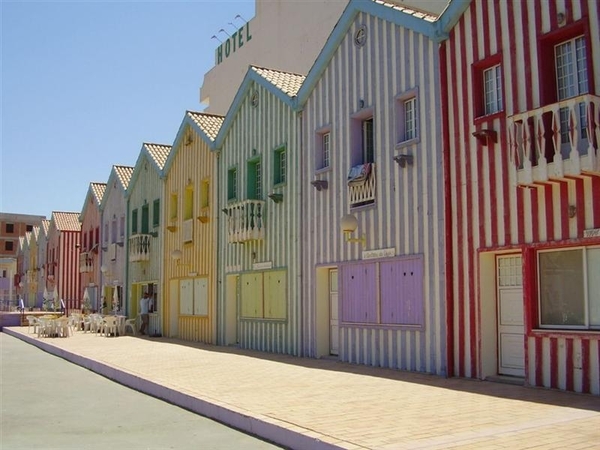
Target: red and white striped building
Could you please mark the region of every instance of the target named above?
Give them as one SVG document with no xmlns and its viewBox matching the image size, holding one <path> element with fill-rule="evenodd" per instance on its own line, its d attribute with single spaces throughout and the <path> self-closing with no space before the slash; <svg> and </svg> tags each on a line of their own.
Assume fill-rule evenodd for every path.
<svg viewBox="0 0 600 450">
<path fill-rule="evenodd" d="M 600 5 L 597 0 L 501 1 L 473 0 L 459 18 L 440 48 L 443 97 L 447 236 L 447 322 L 449 375 L 482 378 L 503 375 L 521 377 L 530 385 L 600 394 L 600 120 Z"/>
<path fill-rule="evenodd" d="M 53 299 L 63 299 L 67 309 L 80 308 L 80 300 L 79 252 L 81 236 L 81 225 L 79 221 L 79 213 L 73 212 L 58 212 L 54 211 L 51 216 L 48 232 L 46 274 L 46 289 Z"/>
</svg>

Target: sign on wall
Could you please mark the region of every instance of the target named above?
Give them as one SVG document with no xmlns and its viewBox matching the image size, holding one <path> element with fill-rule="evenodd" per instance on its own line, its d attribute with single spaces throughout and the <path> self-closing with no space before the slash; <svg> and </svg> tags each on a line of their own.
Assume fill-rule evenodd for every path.
<svg viewBox="0 0 600 450">
<path fill-rule="evenodd" d="M 235 32 L 215 50 L 215 65 L 218 65 L 242 47 L 246 43 L 252 39 L 250 32 L 249 22 L 246 23 Z"/>
</svg>

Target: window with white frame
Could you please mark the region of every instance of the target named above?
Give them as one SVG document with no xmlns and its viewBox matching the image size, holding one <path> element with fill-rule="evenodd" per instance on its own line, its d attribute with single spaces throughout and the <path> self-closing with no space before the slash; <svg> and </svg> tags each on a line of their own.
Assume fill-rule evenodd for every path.
<svg viewBox="0 0 600 450">
<path fill-rule="evenodd" d="M 586 329 L 600 329 L 600 278 L 597 274 L 600 263 L 600 247 L 583 247 L 557 250 L 540 251 L 538 254 L 539 322 L 542 328 Z"/>
<path fill-rule="evenodd" d="M 316 131 L 315 136 L 315 168 L 317 171 L 321 170 L 325 170 L 329 168 L 331 164 L 331 135 L 330 128 L 328 127 Z"/>
<path fill-rule="evenodd" d="M 417 137 L 417 107 L 416 97 L 411 98 L 403 101 L 404 107 L 404 140 L 406 141 L 414 139 Z"/>
<path fill-rule="evenodd" d="M 284 146 L 279 148 L 274 151 L 274 185 L 284 184 L 287 180 L 287 160 L 286 147 Z"/>
<path fill-rule="evenodd" d="M 555 46 L 555 63 L 558 101 L 560 101 L 588 93 L 588 79 L 586 45 L 584 36 L 580 36 L 563 42 Z M 569 133 L 570 111 L 569 107 L 561 107 L 559 112 L 560 116 L 561 130 L 561 144 L 569 143 Z M 580 103 L 575 112 L 579 117 L 580 130 L 582 138 L 587 138 L 587 117 L 585 103 Z"/>
<path fill-rule="evenodd" d="M 483 71 L 483 81 L 484 97 L 485 113 L 486 115 L 495 113 L 503 110 L 502 97 L 502 84 L 501 79 L 502 75 L 500 63 Z"/>
<path fill-rule="evenodd" d="M 227 199 L 230 201 L 237 199 L 237 167 L 232 167 L 228 169 L 227 176 Z"/>
<path fill-rule="evenodd" d="M 374 150 L 373 117 L 367 119 L 362 121 L 362 139 L 363 147 L 363 163 L 374 163 Z"/>
</svg>

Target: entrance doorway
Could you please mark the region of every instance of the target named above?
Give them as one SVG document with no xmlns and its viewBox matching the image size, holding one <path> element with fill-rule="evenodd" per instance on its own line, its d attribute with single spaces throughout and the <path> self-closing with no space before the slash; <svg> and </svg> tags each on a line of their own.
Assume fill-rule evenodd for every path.
<svg viewBox="0 0 600 450">
<path fill-rule="evenodd" d="M 497 275 L 497 296 L 498 306 L 497 310 L 498 352 L 498 374 L 524 377 L 525 373 L 524 360 L 525 347 L 524 326 L 524 312 L 522 278 L 522 259 L 520 255 L 511 255 L 509 256 L 498 256 L 496 261 Z"/>
</svg>

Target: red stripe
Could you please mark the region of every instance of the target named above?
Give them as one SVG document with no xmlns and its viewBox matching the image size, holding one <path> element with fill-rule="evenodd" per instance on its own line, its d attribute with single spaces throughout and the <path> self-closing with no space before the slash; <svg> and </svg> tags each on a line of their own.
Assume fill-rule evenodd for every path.
<svg viewBox="0 0 600 450">
<path fill-rule="evenodd" d="M 448 102 L 449 101 L 447 63 L 447 53 L 451 44 L 447 40 L 441 44 L 439 53 L 440 57 L 441 88 L 443 129 L 443 168 L 444 172 L 445 236 L 445 242 L 446 252 L 445 256 L 446 272 L 445 278 L 446 286 L 446 337 L 447 377 L 454 377 L 454 306 L 453 285 L 454 281 L 453 260 L 453 246 L 452 233 L 453 229 L 451 192 L 452 186 L 451 179 L 450 160 L 450 138 L 448 118 L 448 113 L 449 109 Z M 453 39 L 454 31 L 451 31 L 451 42 Z"/>
<path fill-rule="evenodd" d="M 553 184 L 548 184 L 544 186 L 545 207 L 546 211 L 546 241 L 554 240 L 555 234 L 554 225 L 553 202 Z"/>
<path fill-rule="evenodd" d="M 478 139 L 476 145 L 477 149 L 478 161 L 476 165 L 478 184 L 483 188 L 477 189 L 477 201 L 479 206 L 478 213 L 478 228 L 480 243 L 486 243 L 485 230 L 485 198 L 483 186 L 485 185 L 485 180 L 483 162 L 483 158 L 478 158 L 485 149 Z M 481 55 L 476 54 L 479 47 L 479 33 L 471 33 L 472 44 L 471 47 L 474 54 L 473 61 L 481 60 Z M 487 2 L 483 2 L 481 8 L 483 23 L 483 29 L 487 31 L 488 25 Z M 484 44 L 484 57 L 489 56 L 489 33 L 483 32 Z M 477 17 L 475 13 L 471 13 L 470 30 L 477 30 Z M 490 163 L 492 162 L 494 153 L 488 152 Z M 491 175 L 495 172 L 490 167 L 486 172 Z M 493 189 L 492 177 L 490 175 L 490 189 Z M 473 97 L 473 102 L 475 102 L 475 95 L 472 91 L 472 85 L 470 90 Z M 474 72 L 472 76 L 477 76 Z"/>
<path fill-rule="evenodd" d="M 594 176 L 592 179 L 592 194 L 591 192 L 593 215 L 593 228 L 600 228 L 600 177 Z"/>
<path fill-rule="evenodd" d="M 583 232 L 585 228 L 585 216 L 584 183 L 583 179 L 579 178 L 575 180 L 576 209 L 577 231 L 577 237 L 583 237 Z"/>
<path fill-rule="evenodd" d="M 488 11 L 489 2 L 485 1 L 480 2 L 481 8 L 480 13 L 482 17 L 482 23 L 483 27 L 480 31 L 483 36 L 483 55 L 477 55 L 476 60 L 490 56 L 490 34 L 491 32 L 489 22 L 489 9 Z M 476 15 L 474 12 L 471 16 L 471 30 L 478 30 L 476 19 Z M 473 40 L 480 33 L 473 32 L 472 34 Z M 473 45 L 474 52 L 476 52 L 478 48 L 478 45 Z"/>
<path fill-rule="evenodd" d="M 556 1 L 554 0 L 548 2 L 549 6 L 550 30 L 554 30 L 558 27 L 557 14 L 557 10 Z M 542 8 L 537 8 L 540 9 Z"/>
<path fill-rule="evenodd" d="M 582 339 L 581 343 L 582 371 L 582 392 L 586 393 L 590 393 L 591 384 L 590 381 L 591 374 L 590 369 L 590 342 L 586 339 Z"/>
<path fill-rule="evenodd" d="M 559 375 L 558 374 L 558 342 L 557 338 L 551 338 L 550 341 L 550 386 L 555 389 L 559 387 L 558 380 Z"/>
<path fill-rule="evenodd" d="M 566 384 L 565 388 L 569 391 L 573 391 L 574 387 L 574 382 L 573 351 L 573 339 L 566 339 Z"/>
<path fill-rule="evenodd" d="M 458 364 L 458 376 L 465 377 L 465 322 L 464 303 L 465 299 L 464 276 L 464 265 L 468 265 L 469 261 L 465 259 L 463 252 L 464 245 L 463 230 L 463 205 L 461 188 L 463 183 L 461 170 L 462 164 L 462 143 L 460 137 L 461 127 L 461 123 L 455 124 L 455 129 L 453 130 L 455 155 L 453 159 L 456 173 L 456 201 L 457 221 L 456 225 L 458 246 L 456 255 L 458 263 L 458 273 L 456 274 L 458 286 L 458 327 L 459 331 L 458 342 Z M 464 26 L 458 29 L 459 33 L 459 37 L 455 44 L 465 49 Z M 460 102 L 455 100 L 453 103 L 453 117 L 459 117 L 459 110 L 458 106 Z M 452 74 L 457 74 L 457 63 L 456 58 L 451 58 L 451 68 Z M 463 85 L 457 83 L 457 92 L 459 87 Z M 463 96 L 457 93 L 457 99 Z M 457 49 L 453 53 L 458 54 Z"/>
<path fill-rule="evenodd" d="M 568 181 L 561 181 L 559 185 L 560 191 L 560 202 L 561 224 L 561 233 L 562 239 L 568 239 L 570 234 L 569 231 L 569 223 L 568 210 L 569 206 L 568 189 Z"/>
<path fill-rule="evenodd" d="M 539 387 L 543 385 L 543 351 L 542 338 L 538 337 L 535 337 L 535 385 Z"/>
<path fill-rule="evenodd" d="M 512 2 L 507 2 L 507 8 L 508 16 L 507 16 L 510 58 L 512 64 L 509 64 L 511 72 L 512 84 L 509 88 L 512 93 L 512 107 L 513 111 L 518 111 L 519 107 L 518 96 L 523 81 L 519 79 L 518 72 L 518 64 L 513 63 L 516 54 L 516 49 L 517 41 L 515 33 L 515 16 Z M 504 224 L 504 244 L 511 243 L 510 220 L 510 209 L 508 175 L 508 158 L 502 158 L 502 172 L 501 174 L 503 182 Z M 519 242 L 524 242 L 524 232 L 523 227 L 519 231 Z M 505 125 L 502 130 L 506 130 Z M 523 240 L 520 239 L 523 236 Z"/>
<path fill-rule="evenodd" d="M 517 189 L 516 198 L 517 207 L 518 239 L 518 243 L 525 243 L 525 235 L 524 230 L 525 226 L 524 215 L 524 202 L 523 198 L 527 189 Z"/>
<path fill-rule="evenodd" d="M 529 19 L 528 2 L 521 2 L 522 20 L 522 25 L 521 27 L 523 35 L 524 69 L 524 77 L 526 81 L 525 85 L 529 86 L 533 86 L 537 83 L 532 78 L 531 68 L 533 64 L 531 57 L 529 44 L 530 40 L 528 23 L 529 25 Z M 533 95 L 534 89 L 525 89 L 526 105 L 526 110 L 530 112 L 533 108 Z"/>
</svg>

